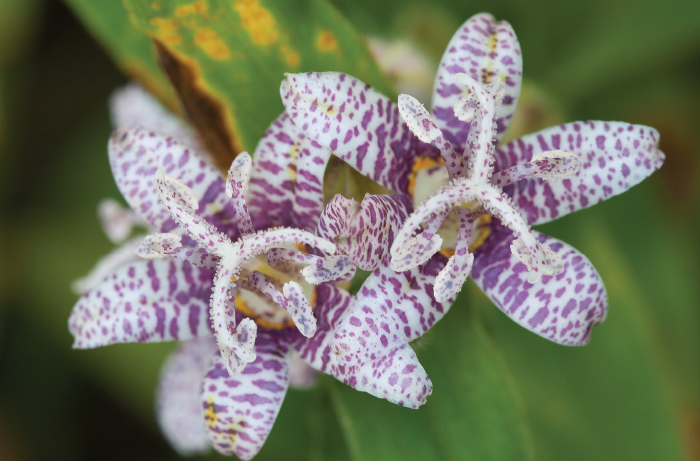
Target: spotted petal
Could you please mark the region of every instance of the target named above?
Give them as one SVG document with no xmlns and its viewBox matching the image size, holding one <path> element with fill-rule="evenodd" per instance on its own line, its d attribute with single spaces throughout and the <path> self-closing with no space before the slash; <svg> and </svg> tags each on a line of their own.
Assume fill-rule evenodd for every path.
<svg viewBox="0 0 700 461">
<path fill-rule="evenodd" d="M 195 337 L 212 335 L 209 317 L 209 299 L 212 287 L 213 271 L 196 267 L 177 259 L 156 259 L 139 261 L 122 266 L 80 299 L 74 307 L 69 320 L 69 329 L 75 340 L 73 347 L 82 349 L 98 347 L 116 343 L 135 342 L 155 342 L 187 339 Z"/>
<path fill-rule="evenodd" d="M 108 146 L 110 163 L 116 183 L 122 194 L 133 210 L 139 214 L 157 232 L 174 232 L 178 227 L 158 198 L 154 184 L 156 170 L 161 169 L 169 176 L 190 188 L 199 205 L 197 214 L 216 227 L 219 232 L 228 232 L 228 236 L 234 239 L 238 236 L 234 226 L 229 225 L 234 216 L 233 208 L 225 192 L 225 182 L 220 172 L 201 158 L 190 148 L 156 132 L 135 128 L 117 128 L 112 134 Z"/>
<path fill-rule="evenodd" d="M 334 330 L 338 327 L 352 300 L 352 296 L 345 291 L 330 284 L 322 284 L 317 287 L 315 311 L 318 320 L 316 334 L 311 338 L 306 338 L 297 332 L 292 332 L 293 345 L 303 359 L 313 367 L 333 376 L 357 390 L 364 391 L 397 404 L 414 408 L 423 404 L 433 389 L 429 378 L 420 364 L 410 346 L 404 344 L 375 357 L 367 359 L 364 355 L 347 355 L 340 357 L 333 352 L 330 346 Z"/>
<path fill-rule="evenodd" d="M 581 162 L 580 171 L 574 176 L 565 179 L 549 181 L 536 178 L 526 179 L 504 189 L 525 214 L 530 224 L 541 224 L 602 201 L 625 191 L 650 175 L 664 163 L 665 155 L 658 149 L 659 133 L 653 128 L 621 122 L 586 121 L 566 124 L 542 130 L 506 144 L 496 151 L 497 169 L 528 161 L 534 156 L 551 149 L 561 149 L 578 155 Z"/>
<path fill-rule="evenodd" d="M 351 386 L 357 390 L 367 392 L 377 397 L 382 398 L 398 405 L 416 409 L 425 403 L 433 388 L 431 380 L 418 360 L 412 348 L 406 343 L 374 359 L 361 357 L 367 361 L 361 361 L 359 356 L 348 355 L 337 358 L 337 364 L 331 373 L 334 377 Z"/>
<path fill-rule="evenodd" d="M 339 249 L 351 257 L 353 263 L 362 270 L 370 271 L 378 267 L 388 254 L 390 246 L 411 210 L 410 200 L 406 196 L 397 194 L 389 195 L 374 195 L 366 194 L 360 205 L 360 209 L 353 217 L 346 233 L 348 237 L 337 244 Z"/>
<path fill-rule="evenodd" d="M 285 112 L 272 123 L 258 144 L 254 156 L 253 168 L 247 195 L 249 208 L 257 228 L 263 229 L 281 225 L 294 226 L 313 231 L 323 206 L 323 177 L 330 154 L 330 150 L 309 138 L 296 126 Z"/>
<path fill-rule="evenodd" d="M 277 333 L 261 330 L 255 345 L 256 360 L 247 365 L 241 374 L 231 377 L 226 369 L 226 363 L 219 354 L 215 354 L 210 363 L 201 387 L 200 401 L 204 419 L 207 436 L 212 446 L 220 453 L 226 455 L 234 455 L 243 460 L 249 460 L 259 452 L 271 430 L 285 396 L 289 380 L 289 347 Z"/>
<path fill-rule="evenodd" d="M 359 205 L 355 200 L 346 198 L 340 194 L 336 194 L 328 203 L 323 210 L 317 225 L 316 234 L 323 238 L 333 240 L 337 237 L 347 232 L 353 217 L 356 215 Z"/>
<path fill-rule="evenodd" d="M 474 16 L 467 20 L 453 36 L 442 58 L 434 84 L 432 104 L 435 123 L 454 146 L 462 146 L 466 145 L 470 124 L 457 119 L 453 109 L 465 94 L 455 82 L 455 76 L 460 73 L 464 73 L 480 83 L 487 84 L 499 78 L 505 83 L 505 96 L 496 113 L 496 140 L 501 139 L 510 123 L 516 108 L 521 86 L 522 72 L 522 57 L 519 43 L 511 25 L 504 21 L 498 22 L 489 14 L 483 13 Z"/>
<path fill-rule="evenodd" d="M 396 403 L 415 408 L 423 403 L 432 390 L 429 379 L 407 343 L 419 337 L 441 318 L 454 300 L 450 298 L 445 303 L 438 303 L 433 296 L 434 279 L 446 262 L 442 255 L 436 255 L 427 264 L 398 274 L 390 269 L 387 258 L 364 283 L 351 306 L 343 316 L 335 330 L 335 334 L 331 344 L 331 350 L 336 356 L 338 370 L 334 373 L 357 389 L 366 391 Z M 382 370 L 391 363 L 392 371 L 388 374 L 378 371 L 376 376 L 368 377 L 372 369 Z M 353 376 L 361 380 L 354 383 Z"/>
<path fill-rule="evenodd" d="M 411 145 L 413 136 L 401 119 L 396 105 L 390 100 L 359 80 L 346 74 L 328 72 L 324 73 L 288 74 L 281 86 L 281 95 L 287 112 L 296 125 L 315 141 L 326 147 L 361 173 L 387 188 L 404 193 L 408 192 L 408 176 L 415 160 Z"/>
<path fill-rule="evenodd" d="M 383 355 L 398 344 L 407 343 L 419 337 L 444 315 L 454 299 L 439 303 L 433 298 L 433 286 L 437 275 L 447 262 L 443 255 L 436 255 L 427 264 L 399 273 L 395 272 L 389 267 L 388 258 L 377 268 L 361 287 L 352 306 L 344 317 L 336 330 L 333 348 L 342 355 L 347 353 Z"/>
<path fill-rule="evenodd" d="M 502 229 L 489 237 L 481 248 L 476 250 L 472 278 L 484 292 L 503 312 L 520 325 L 556 343 L 573 346 L 586 344 L 589 340 L 592 327 L 605 319 L 608 305 L 607 296 L 603 282 L 595 269 L 585 256 L 567 244 L 542 234 L 536 233 L 539 242 L 548 246 L 561 258 L 565 270 L 557 276 L 543 276 L 539 282 L 532 284 L 525 282 L 528 276 L 527 269 L 511 252 L 510 245 L 514 235 L 508 230 Z"/>
<path fill-rule="evenodd" d="M 210 360 L 218 350 L 216 343 L 212 337 L 196 338 L 183 343 L 169 356 L 162 369 L 156 396 L 156 411 L 160 427 L 165 436 L 178 453 L 184 456 L 205 453 L 210 449 L 202 420 L 202 413 L 199 398 L 200 388 Z"/>
</svg>

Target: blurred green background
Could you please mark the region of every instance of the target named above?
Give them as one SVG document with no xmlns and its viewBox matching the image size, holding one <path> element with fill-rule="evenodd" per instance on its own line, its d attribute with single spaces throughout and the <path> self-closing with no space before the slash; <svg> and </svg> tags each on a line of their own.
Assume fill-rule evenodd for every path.
<svg viewBox="0 0 700 461">
<path fill-rule="evenodd" d="M 332 2 L 359 32 L 375 37 L 410 40 L 427 58 L 432 76 L 445 46 L 458 26 L 472 15 L 485 10 L 513 25 L 523 50 L 525 87 L 515 128 L 520 134 L 557 123 L 582 119 L 620 120 L 657 127 L 667 159 L 661 171 L 623 195 L 538 228 L 579 248 L 596 266 L 607 286 L 611 306 L 605 323 L 595 328 L 590 346 L 569 349 L 550 343 L 511 323 L 469 281 L 447 318 L 416 344 L 421 360 L 436 386 L 427 404 L 417 411 L 399 408 L 325 378 L 312 391 L 290 391 L 272 433 L 257 460 L 315 459 L 388 460 L 395 459 L 700 460 L 700 279 L 698 156 L 700 152 L 700 4 L 697 0 L 473 1 L 434 0 L 429 2 L 338 0 Z M 0 9 L 0 459 L 176 459 L 157 429 L 153 408 L 153 394 L 160 366 L 173 344 L 120 345 L 89 351 L 73 351 L 66 321 L 77 296 L 70 291 L 71 282 L 86 273 L 113 246 L 101 232 L 95 207 L 103 197 L 120 198 L 110 173 L 105 147 L 111 130 L 107 102 L 110 93 L 128 80 L 109 56 L 119 56 L 113 47 L 106 52 L 87 30 L 84 2 L 70 0 L 75 11 L 59 1 L 1 0 Z M 105 8 L 122 7 L 113 0 Z"/>
</svg>

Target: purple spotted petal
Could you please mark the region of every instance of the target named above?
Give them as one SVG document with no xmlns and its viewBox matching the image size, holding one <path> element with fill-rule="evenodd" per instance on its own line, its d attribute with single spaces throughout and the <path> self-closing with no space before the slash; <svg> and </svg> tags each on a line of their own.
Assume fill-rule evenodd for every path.
<svg viewBox="0 0 700 461">
<path fill-rule="evenodd" d="M 333 376 L 357 390 L 367 392 L 377 397 L 382 398 L 398 405 L 416 409 L 425 403 L 433 388 L 431 380 L 418 360 L 412 348 L 406 343 L 371 360 L 371 358 L 348 355 L 337 358 L 337 364 L 331 372 Z"/>
<path fill-rule="evenodd" d="M 320 217 L 317 227 L 316 232 L 320 237 L 332 240 L 341 235 L 347 232 L 352 219 L 357 213 L 359 205 L 355 200 L 346 198 L 337 193 L 328 203 L 324 208 Z"/>
<path fill-rule="evenodd" d="M 305 136 L 303 143 L 299 147 L 299 151 L 297 155 L 295 185 L 295 196 L 292 209 L 295 226 L 308 231 L 313 231 L 318 223 L 319 216 L 324 206 L 323 183 L 325 170 L 331 154 L 328 148 Z"/>
<path fill-rule="evenodd" d="M 196 267 L 176 259 L 141 260 L 121 267 L 80 299 L 73 308 L 69 321 L 69 329 L 75 340 L 73 347 L 82 349 L 98 347 L 116 343 L 135 342 L 157 342 L 212 335 L 209 318 L 209 299 L 212 287 L 213 271 Z"/>
<path fill-rule="evenodd" d="M 154 184 L 155 174 L 158 169 L 162 169 L 165 173 L 191 189 L 199 204 L 197 214 L 233 239 L 237 238 L 235 227 L 230 225 L 234 216 L 233 208 L 225 192 L 225 182 L 220 172 L 201 158 L 191 149 L 173 139 L 144 129 L 126 128 L 117 128 L 112 134 L 108 146 L 110 163 L 115 180 L 122 194 L 131 207 L 136 212 L 157 232 L 174 232 L 178 227 L 158 198 Z"/>
<path fill-rule="evenodd" d="M 338 366 L 349 366 L 351 371 L 340 369 L 336 374 L 347 377 L 346 381 L 358 389 L 367 391 L 396 403 L 402 402 L 407 406 L 416 407 L 423 403 L 431 388 L 424 371 L 413 355 L 407 343 L 419 337 L 443 316 L 454 299 L 439 304 L 433 297 L 433 285 L 437 274 L 445 265 L 445 257 L 437 255 L 424 265 L 398 274 L 390 269 L 387 258 L 364 283 L 355 300 L 338 324 L 331 345 L 331 351 L 335 353 Z M 392 395 L 378 388 L 372 390 L 351 381 L 351 377 L 358 373 L 364 377 L 374 367 L 380 366 L 382 360 L 392 362 L 393 371 L 388 375 L 385 384 L 397 391 L 397 385 L 409 376 L 413 377 L 412 386 L 425 386 L 425 392 L 414 387 L 410 398 L 402 391 Z M 395 368 L 402 362 L 404 367 Z M 413 368 L 404 368 L 410 364 Z M 397 377 L 392 378 L 395 372 Z"/>
<path fill-rule="evenodd" d="M 347 239 L 341 239 L 338 245 L 339 249 L 351 257 L 353 263 L 362 270 L 370 271 L 376 269 L 388 254 L 392 242 L 412 209 L 410 201 L 406 196 L 397 194 L 391 195 L 374 195 L 366 194 L 360 205 L 360 209 L 351 220 L 348 230 L 346 231 Z"/>
<path fill-rule="evenodd" d="M 154 96 L 149 93 L 136 83 L 130 83 L 114 92 L 110 100 L 110 111 L 114 127 L 141 128 L 154 131 L 173 139 L 199 152 L 203 152 L 203 148 L 197 137 L 195 132 L 190 126 L 163 107 Z"/>
<path fill-rule="evenodd" d="M 215 340 L 209 336 L 208 338 L 196 338 L 183 343 L 169 356 L 162 369 L 156 396 L 156 411 L 160 427 L 165 436 L 178 453 L 184 456 L 205 453 L 210 449 L 202 420 L 202 413 L 199 397 L 201 384 L 211 359 L 218 350 Z"/>
<path fill-rule="evenodd" d="M 297 332 L 292 332 L 291 336 L 293 345 L 303 359 L 313 367 L 331 375 L 354 388 L 403 406 L 415 408 L 423 404 L 433 389 L 429 378 L 420 364 L 410 346 L 404 344 L 373 358 L 350 354 L 340 357 L 332 351 L 329 344 L 333 339 L 333 332 L 339 325 L 352 300 L 352 296 L 345 291 L 330 284 L 322 284 L 317 287 L 315 312 L 318 321 L 316 334 L 311 338 L 306 338 Z"/>
<path fill-rule="evenodd" d="M 505 189 L 524 213 L 531 224 L 541 224 L 575 211 L 595 204 L 623 192 L 642 181 L 662 165 L 665 155 L 658 150 L 659 134 L 654 128 L 620 122 L 585 121 L 571 123 L 549 128 L 508 143 L 496 151 L 497 171 L 518 163 L 530 161 L 533 156 L 548 150 L 559 149 L 579 155 L 581 163 L 580 171 L 574 176 L 565 179 L 548 181 L 534 178 L 521 181 Z"/>
<path fill-rule="evenodd" d="M 428 263 L 404 272 L 397 273 L 390 269 L 387 258 L 363 284 L 352 307 L 336 330 L 334 346 L 339 351 L 370 353 L 383 350 L 393 344 L 406 343 L 418 338 L 443 316 L 453 300 L 439 303 L 433 298 L 433 286 L 436 276 L 446 263 L 446 259 L 441 255 L 436 255 Z M 365 332 L 371 333 L 369 339 L 361 339 L 366 337 Z M 380 327 L 376 331 L 371 325 Z"/>
<path fill-rule="evenodd" d="M 257 146 L 254 156 L 253 169 L 247 194 L 249 208 L 257 228 L 264 229 L 274 226 L 287 225 L 313 231 L 323 206 L 323 177 L 330 154 L 329 150 L 306 136 L 291 120 L 286 112 L 272 123 Z"/>
<path fill-rule="evenodd" d="M 336 330 L 334 343 L 334 347 L 339 351 L 355 353 L 371 353 L 385 350 L 393 344 L 407 343 L 421 336 L 439 320 L 449 308 L 453 299 L 440 304 L 433 298 L 433 286 L 436 276 L 446 263 L 444 256 L 436 255 L 427 264 L 399 273 L 395 272 L 389 267 L 388 258 L 377 268 L 361 287 L 351 308 Z M 370 333 L 369 338 L 364 332 Z"/>
<path fill-rule="evenodd" d="M 454 113 L 454 108 L 464 94 L 462 90 L 455 82 L 455 74 L 464 73 L 480 83 L 487 84 L 498 78 L 505 82 L 505 96 L 496 113 L 496 139 L 500 141 L 509 125 L 516 108 L 521 86 L 522 72 L 522 56 L 517 38 L 510 24 L 504 21 L 497 22 L 490 14 L 482 13 L 468 19 L 453 36 L 442 58 L 434 85 L 432 104 L 435 123 L 454 146 L 465 146 L 469 130 L 469 124 L 458 120 Z"/>
<path fill-rule="evenodd" d="M 260 330 L 255 346 L 256 360 L 247 365 L 241 374 L 231 377 L 226 369 L 226 362 L 216 353 L 210 363 L 201 387 L 200 401 L 207 436 L 212 446 L 220 453 L 226 455 L 234 455 L 243 460 L 249 460 L 259 452 L 271 430 L 281 406 L 287 390 L 289 379 L 289 346 L 280 340 L 282 336 L 274 332 Z"/>
<path fill-rule="evenodd" d="M 413 136 L 401 119 L 396 105 L 389 99 L 355 78 L 345 74 L 328 72 L 324 73 L 288 74 L 281 86 L 281 95 L 287 112 L 296 125 L 318 143 L 329 148 L 335 154 L 360 172 L 383 186 L 398 192 L 408 193 L 408 177 L 414 162 L 415 153 L 411 147 Z"/>
<path fill-rule="evenodd" d="M 608 306 L 606 290 L 600 276 L 587 258 L 572 247 L 551 237 L 536 233 L 539 242 L 549 246 L 561 258 L 565 270 L 557 276 L 543 276 L 539 282 L 532 284 L 527 282 L 527 268 L 511 253 L 510 246 L 513 236 L 509 230 L 500 230 L 489 237 L 481 248 L 476 250 L 472 278 L 484 292 L 503 312 L 520 325 L 556 343 L 575 346 L 586 344 L 589 340 L 592 327 L 605 319 Z"/>
</svg>

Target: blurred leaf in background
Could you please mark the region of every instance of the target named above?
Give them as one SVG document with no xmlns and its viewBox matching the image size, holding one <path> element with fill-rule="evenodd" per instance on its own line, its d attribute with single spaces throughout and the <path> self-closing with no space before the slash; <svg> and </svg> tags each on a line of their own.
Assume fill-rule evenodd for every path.
<svg viewBox="0 0 700 461">
<path fill-rule="evenodd" d="M 313 391 L 290 391 L 270 438 L 257 459 L 517 459 L 700 459 L 700 334 L 698 168 L 700 133 L 700 3 L 695 0 L 586 1 L 578 2 L 494 0 L 490 2 L 334 0 L 349 25 L 332 6 L 320 0 L 286 1 L 128 2 L 131 20 L 120 2 L 66 1 L 126 76 L 139 79 L 173 110 L 177 104 L 157 63 L 150 35 L 158 37 L 170 53 L 189 66 L 197 62 L 201 86 L 225 107 L 238 148 L 252 149 L 270 122 L 282 111 L 278 89 L 284 71 L 347 71 L 392 95 L 356 32 L 413 41 L 436 64 L 454 30 L 471 15 L 484 10 L 512 23 L 523 49 L 525 86 L 514 131 L 531 131 L 550 124 L 587 118 L 621 120 L 658 127 L 667 161 L 660 173 L 624 194 L 540 229 L 576 246 L 595 263 L 609 290 L 609 319 L 593 331 L 591 345 L 576 350 L 552 344 L 516 326 L 480 295 L 470 282 L 446 319 L 415 346 L 436 387 L 427 404 L 418 411 L 406 410 L 357 392 L 327 377 Z M 113 346 L 91 351 L 72 351 L 65 321 L 76 298 L 69 290 L 70 282 L 86 272 L 111 246 L 99 228 L 94 209 L 102 197 L 120 197 L 110 174 L 105 148 L 110 129 L 106 104 L 110 90 L 126 81 L 59 2 L 0 2 L 1 109 L 8 127 L 0 156 L 0 255 L 2 259 L 0 327 L 0 440 L 16 440 L 11 456 L 30 458 L 111 459 L 166 459 L 174 456 L 158 434 L 154 418 L 152 396 L 160 365 L 173 344 Z M 34 443 L 38 427 L 45 443 Z M 288 59 L 298 52 L 298 65 Z"/>
</svg>

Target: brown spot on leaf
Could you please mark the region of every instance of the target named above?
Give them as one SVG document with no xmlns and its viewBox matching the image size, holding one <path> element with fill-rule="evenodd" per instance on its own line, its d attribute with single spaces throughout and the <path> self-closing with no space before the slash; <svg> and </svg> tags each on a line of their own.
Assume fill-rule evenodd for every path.
<svg viewBox="0 0 700 461">
<path fill-rule="evenodd" d="M 155 37 L 151 37 L 154 45 L 158 61 L 173 85 L 184 115 L 198 133 L 202 142 L 220 169 L 226 172 L 237 154 L 243 150 L 234 134 L 232 117 L 223 103 L 213 92 L 205 87 L 198 64 L 193 60 L 180 55 Z"/>
</svg>

